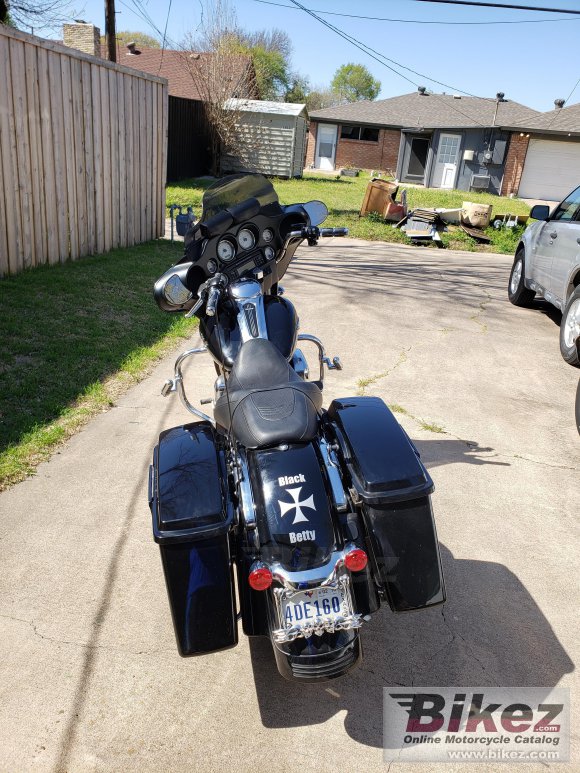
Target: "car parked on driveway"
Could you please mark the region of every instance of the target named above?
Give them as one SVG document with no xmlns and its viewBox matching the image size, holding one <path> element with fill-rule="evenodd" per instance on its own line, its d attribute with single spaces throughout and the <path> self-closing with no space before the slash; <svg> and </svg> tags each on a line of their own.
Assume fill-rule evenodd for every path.
<svg viewBox="0 0 580 773">
<path fill-rule="evenodd" d="M 536 205 L 532 209 L 529 216 L 536 221 L 526 229 L 517 248 L 508 286 L 509 299 L 515 306 L 528 306 L 537 294 L 563 312 L 560 330 L 560 348 L 563 358 L 573 366 L 580 367 L 580 189 L 578 186 L 551 214 L 547 205 Z"/>
</svg>

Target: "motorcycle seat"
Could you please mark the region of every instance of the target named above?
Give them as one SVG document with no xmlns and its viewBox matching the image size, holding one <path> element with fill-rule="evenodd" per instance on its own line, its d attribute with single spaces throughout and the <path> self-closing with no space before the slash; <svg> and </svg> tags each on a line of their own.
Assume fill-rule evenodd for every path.
<svg viewBox="0 0 580 773">
<path fill-rule="evenodd" d="M 228 381 L 227 388 L 217 400 L 214 411 L 216 422 L 227 430 L 231 429 L 236 439 L 247 448 L 265 448 L 283 443 L 308 442 L 316 436 L 318 413 L 322 405 L 322 392 L 316 384 L 303 381 L 290 366 L 284 357 L 271 341 L 257 338 L 249 340 L 243 344 L 234 362 Z"/>
</svg>

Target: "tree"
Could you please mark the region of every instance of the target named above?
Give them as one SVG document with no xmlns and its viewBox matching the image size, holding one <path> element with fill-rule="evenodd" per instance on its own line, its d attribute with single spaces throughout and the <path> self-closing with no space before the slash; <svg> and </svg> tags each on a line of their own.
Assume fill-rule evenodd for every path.
<svg viewBox="0 0 580 773">
<path fill-rule="evenodd" d="M 379 94 L 381 87 L 381 82 L 374 78 L 370 72 L 364 65 L 349 63 L 338 68 L 331 83 L 332 90 L 340 97 L 341 101 L 348 102 L 353 102 L 363 100 L 374 100 Z"/>
<path fill-rule="evenodd" d="M 310 84 L 308 78 L 297 73 L 292 73 L 289 77 L 288 87 L 284 96 L 284 101 L 292 103 L 306 103 L 310 92 Z"/>
<path fill-rule="evenodd" d="M 28 31 L 39 31 L 45 29 L 57 30 L 76 13 L 71 9 L 71 0 L 0 0 L 0 23 L 18 28 L 24 27 Z"/>
<path fill-rule="evenodd" d="M 212 161 L 212 173 L 217 176 L 221 172 L 221 154 L 236 155 L 240 147 L 240 139 L 237 127 L 240 111 L 232 108 L 230 98 L 254 98 L 256 77 L 249 57 L 234 51 L 231 44 L 232 33 L 236 30 L 235 15 L 227 0 L 208 0 L 202 7 L 202 14 L 197 37 L 188 36 L 183 60 L 203 103 L 209 127 L 209 138 Z"/>
<path fill-rule="evenodd" d="M 306 98 L 306 104 L 308 112 L 315 110 L 321 109 L 334 106 L 340 103 L 340 98 L 329 86 L 314 86 L 308 94 Z"/>
<path fill-rule="evenodd" d="M 128 43 L 133 42 L 136 44 L 137 48 L 141 47 L 148 48 L 160 48 L 161 46 L 159 41 L 155 38 L 143 32 L 120 31 L 116 33 L 116 41 L 119 46 L 127 46 Z M 101 43 L 105 43 L 105 36 L 101 36 Z"/>
</svg>

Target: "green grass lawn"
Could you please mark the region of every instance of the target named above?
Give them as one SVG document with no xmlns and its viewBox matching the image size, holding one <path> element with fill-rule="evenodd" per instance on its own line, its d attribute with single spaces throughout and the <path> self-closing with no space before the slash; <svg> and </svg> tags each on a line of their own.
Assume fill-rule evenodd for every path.
<svg viewBox="0 0 580 773">
<path fill-rule="evenodd" d="M 362 172 L 357 178 L 311 175 L 307 174 L 301 179 L 284 180 L 276 178 L 272 180 L 282 204 L 320 199 L 327 205 L 330 213 L 324 225 L 331 227 L 344 226 L 349 228 L 351 237 L 406 244 L 411 243 L 405 234 L 380 218 L 372 215 L 362 218 L 358 215 L 370 177 L 368 172 Z M 529 207 L 521 200 L 495 196 L 491 194 L 453 190 L 407 188 L 408 202 L 409 207 L 440 208 L 459 208 L 465 200 L 493 205 L 493 214 L 529 214 Z M 497 231 L 490 227 L 487 232 L 493 241 L 490 246 L 479 245 L 462 231 L 456 230 L 441 235 L 444 243 L 448 248 L 476 251 L 492 251 L 513 253 L 523 229 Z M 167 204 L 193 205 L 197 216 L 201 215 L 201 201 L 204 190 L 212 184 L 212 180 L 202 179 L 191 179 L 168 185 L 167 190 Z"/>
<path fill-rule="evenodd" d="M 159 310 L 152 297 L 152 287 L 156 278 L 179 257 L 182 247 L 161 240 L 56 266 L 38 268 L 0 281 L 0 484 L 0 490 L 26 476 L 60 444 L 92 416 L 114 404 L 115 398 L 143 376 L 158 358 L 192 332 L 195 322 Z"/>
</svg>

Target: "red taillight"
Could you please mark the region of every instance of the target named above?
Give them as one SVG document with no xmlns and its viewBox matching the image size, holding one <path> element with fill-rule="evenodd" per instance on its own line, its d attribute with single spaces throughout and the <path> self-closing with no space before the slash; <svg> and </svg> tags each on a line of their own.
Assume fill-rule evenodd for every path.
<svg viewBox="0 0 580 773">
<path fill-rule="evenodd" d="M 367 553 L 363 550 L 358 548 L 354 548 L 347 553 L 345 557 L 345 564 L 348 569 L 353 572 L 357 572 L 361 571 L 366 567 L 368 560 Z"/>
<path fill-rule="evenodd" d="M 248 580 L 251 588 L 257 591 L 262 591 L 268 589 L 272 583 L 272 574 L 269 568 L 263 564 L 254 564 L 249 574 Z"/>
</svg>

